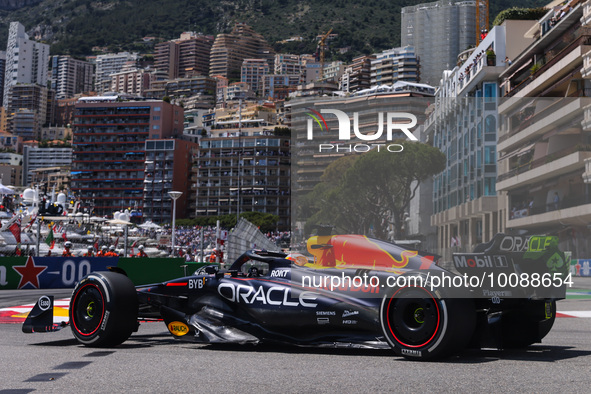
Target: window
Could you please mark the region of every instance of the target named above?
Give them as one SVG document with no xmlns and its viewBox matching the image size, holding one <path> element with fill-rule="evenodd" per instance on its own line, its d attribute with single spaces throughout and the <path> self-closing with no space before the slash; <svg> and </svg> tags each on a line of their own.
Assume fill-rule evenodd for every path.
<svg viewBox="0 0 591 394">
<path fill-rule="evenodd" d="M 496 83 L 485 83 L 484 86 L 484 92 L 485 102 L 495 102 L 496 100 L 497 93 L 496 92 Z"/>
</svg>

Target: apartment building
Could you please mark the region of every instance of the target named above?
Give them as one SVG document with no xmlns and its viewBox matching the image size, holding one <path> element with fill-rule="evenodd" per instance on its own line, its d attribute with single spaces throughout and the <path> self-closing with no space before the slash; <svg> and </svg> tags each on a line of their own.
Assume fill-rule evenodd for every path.
<svg viewBox="0 0 591 394">
<path fill-rule="evenodd" d="M 143 193 L 143 203 L 138 206 L 142 208 L 142 215 L 144 220 L 150 220 L 157 224 L 170 223 L 172 216 L 173 202 L 168 193 L 172 191 L 181 191 L 183 195 L 176 201 L 176 219 L 193 216 L 194 212 L 188 211 L 188 202 L 192 200 L 191 177 L 192 158 L 197 152 L 198 144 L 176 138 L 174 139 L 150 139 L 145 141 L 145 159 Z"/>
<path fill-rule="evenodd" d="M 257 95 L 262 95 L 263 89 L 264 77 L 269 74 L 269 65 L 266 59 L 245 59 L 242 64 L 241 71 L 241 82 L 246 83 L 253 92 Z"/>
<path fill-rule="evenodd" d="M 34 171 L 45 168 L 54 167 L 61 167 L 70 169 L 72 164 L 72 148 L 43 147 L 31 146 L 25 145 L 23 149 L 23 160 L 22 164 L 23 168 L 23 185 L 26 186 L 32 185 L 34 181 Z"/>
<path fill-rule="evenodd" d="M 274 67 L 274 62 L 275 54 L 273 49 L 260 34 L 255 32 L 252 28 L 244 23 L 236 23 L 231 33 L 221 34 L 217 36 L 211 49 L 210 62 L 210 76 L 220 75 L 234 81 L 240 80 L 240 73 L 242 64 L 245 59 L 265 59 L 268 63 L 270 68 Z"/>
<path fill-rule="evenodd" d="M 77 94 L 93 91 L 94 66 L 89 62 L 73 58 L 67 55 L 58 55 L 52 57 L 51 62 L 52 66 L 51 75 L 51 89 L 55 91 L 57 99 L 65 99 L 73 97 Z"/>
<path fill-rule="evenodd" d="M 501 26 L 495 26 L 486 37 L 459 66 L 444 72 L 436 97 L 436 102 L 425 124 L 425 132 L 434 145 L 447 155 L 446 169 L 434 177 L 433 192 L 433 212 L 430 223 L 437 228 L 437 251 L 449 260 L 452 252 L 471 251 L 475 244 L 489 241 L 497 233 L 505 230 L 505 218 L 506 210 L 503 199 L 497 191 L 497 129 L 500 122 L 498 113 L 500 89 L 498 81 L 499 77 L 506 69 L 505 56 L 517 54 L 529 44 L 531 40 L 518 36 L 532 26 L 532 21 L 512 21 Z M 496 56 L 487 57 L 487 52 Z"/>
<path fill-rule="evenodd" d="M 133 101 L 123 101 L 121 96 L 103 97 L 82 97 L 76 105 L 73 132 L 72 190 L 86 207 L 93 206 L 96 216 L 112 215 L 114 211 L 121 211 L 131 207 L 141 207 L 144 195 L 146 140 L 153 139 L 167 139 L 180 136 L 183 128 L 183 108 L 158 100 Z"/>
<path fill-rule="evenodd" d="M 590 135 L 591 113 L 591 25 L 591 2 L 570 1 L 556 10 L 552 9 L 524 34 L 533 40 L 532 44 L 512 59 L 512 64 L 499 76 L 505 101 L 498 107 L 503 120 L 499 124 L 498 150 L 499 154 L 499 174 L 496 187 L 506 198 L 505 221 L 508 229 L 536 234 L 540 233 L 558 235 L 561 249 L 572 251 L 574 258 L 588 258 L 591 252 L 588 240 L 591 235 L 588 225 L 591 219 L 591 139 Z"/>
<path fill-rule="evenodd" d="M 96 56 L 95 90 L 100 94 L 103 94 L 110 91 L 112 82 L 111 79 L 111 75 L 119 72 L 126 67 L 132 67 L 136 65 L 139 58 L 137 53 L 122 52 L 115 54 L 105 54 Z"/>
<path fill-rule="evenodd" d="M 23 25 L 18 22 L 10 22 L 6 53 L 6 70 L 4 76 L 3 105 L 6 107 L 11 107 L 10 98 L 10 88 L 18 84 L 36 84 L 46 87 L 48 78 L 49 45 L 36 42 L 30 39 Z"/>
<path fill-rule="evenodd" d="M 185 78 L 200 75 L 202 76 L 209 75 L 209 64 L 211 48 L 215 37 L 193 32 L 183 32 L 179 39 L 160 43 L 155 46 L 155 68 L 166 73 L 166 79 Z"/>
<path fill-rule="evenodd" d="M 259 212 L 273 214 L 279 216 L 277 228 L 281 231 L 290 230 L 290 138 L 275 136 L 273 132 L 275 125 L 260 119 L 236 119 L 216 122 L 210 132 L 210 136 L 201 139 L 199 153 L 194 160 L 193 180 L 196 191 L 195 211 L 197 217 L 237 214 L 244 212 Z"/>
<path fill-rule="evenodd" d="M 352 60 L 351 64 L 345 67 L 344 72 L 339 81 L 339 90 L 346 92 L 355 92 L 360 90 L 369 88 L 371 85 L 371 61 L 375 59 L 376 55 L 370 55 L 366 56 L 360 56 Z"/>
<path fill-rule="evenodd" d="M 391 85 L 397 81 L 401 81 L 418 83 L 420 79 L 419 64 L 419 60 L 415 52 L 414 47 L 409 46 L 398 48 L 393 48 L 374 55 L 376 57 L 370 61 L 370 86 L 387 85 Z"/>
</svg>

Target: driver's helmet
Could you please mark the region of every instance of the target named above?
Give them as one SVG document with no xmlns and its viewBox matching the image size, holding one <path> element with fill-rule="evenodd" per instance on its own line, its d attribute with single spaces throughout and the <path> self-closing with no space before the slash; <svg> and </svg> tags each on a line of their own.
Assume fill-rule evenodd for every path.
<svg viewBox="0 0 591 394">
<path fill-rule="evenodd" d="M 72 247 L 72 243 L 70 241 L 66 241 L 64 244 L 65 249 L 66 248 L 70 248 Z"/>
<path fill-rule="evenodd" d="M 309 263 L 309 261 L 307 257 L 300 253 L 291 253 L 286 256 L 287 261 L 288 260 L 289 260 L 293 261 L 296 265 L 300 266 L 303 266 Z"/>
</svg>

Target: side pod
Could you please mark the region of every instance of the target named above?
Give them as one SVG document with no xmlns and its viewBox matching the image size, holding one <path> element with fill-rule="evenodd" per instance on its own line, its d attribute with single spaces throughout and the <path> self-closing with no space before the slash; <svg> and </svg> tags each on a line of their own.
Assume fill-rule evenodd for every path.
<svg viewBox="0 0 591 394">
<path fill-rule="evenodd" d="M 51 332 L 60 330 L 66 325 L 54 324 L 53 320 L 54 298 L 53 296 L 42 295 L 39 299 L 27 317 L 22 327 L 22 331 L 25 333 L 44 332 Z"/>
</svg>

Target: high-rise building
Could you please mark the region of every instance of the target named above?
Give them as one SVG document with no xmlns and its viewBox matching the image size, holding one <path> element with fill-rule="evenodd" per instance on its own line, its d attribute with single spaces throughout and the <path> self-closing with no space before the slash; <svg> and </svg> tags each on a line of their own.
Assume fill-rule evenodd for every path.
<svg viewBox="0 0 591 394">
<path fill-rule="evenodd" d="M 243 119 L 241 123 L 235 116 L 232 120 L 216 122 L 211 131 L 211 137 L 201 138 L 199 154 L 195 156 L 193 179 L 196 190 L 195 208 L 197 217 L 213 216 L 251 212 L 270 213 L 279 216 L 277 227 L 281 232 L 290 229 L 290 138 L 273 135 L 274 126 L 260 119 Z"/>
<path fill-rule="evenodd" d="M 131 67 L 127 67 L 118 72 L 111 75 L 111 92 L 122 93 L 144 97 L 146 92 L 150 90 L 155 82 L 160 80 L 165 79 L 165 75 L 162 71 Z M 162 96 L 156 98 L 162 98 Z"/>
<path fill-rule="evenodd" d="M 89 92 L 93 90 L 94 67 L 91 63 L 73 58 L 66 55 L 58 55 L 52 57 L 52 70 L 51 89 L 55 91 L 57 99 L 64 99 L 73 97 L 79 93 Z"/>
<path fill-rule="evenodd" d="M 94 211 L 99 216 L 112 215 L 114 211 L 121 211 L 131 207 L 141 207 L 144 195 L 145 141 L 151 139 L 167 139 L 181 135 L 183 126 L 183 108 L 165 102 L 153 100 L 141 101 L 121 101 L 118 96 L 108 97 L 82 97 L 76 105 L 73 135 L 72 190 L 81 200 L 84 207 Z"/>
<path fill-rule="evenodd" d="M 6 55 L 6 68 L 4 80 L 3 101 L 3 106 L 10 107 L 10 88 L 15 85 L 20 84 L 37 84 L 43 86 L 47 86 L 48 75 L 49 45 L 40 43 L 30 40 L 23 25 L 18 22 L 11 22 L 10 24 Z"/>
<path fill-rule="evenodd" d="M 4 51 L 0 51 L 0 92 L 4 92 L 4 78 L 6 67 L 6 52 Z M 4 94 L 0 95 L 0 107 L 3 107 L 3 95 Z"/>
<path fill-rule="evenodd" d="M 145 141 L 145 149 L 146 155 L 144 172 L 145 174 L 142 209 L 142 215 L 145 220 L 150 220 L 155 223 L 170 223 L 172 216 L 172 199 L 167 192 L 174 191 L 179 191 L 183 193 L 176 203 L 176 219 L 194 216 L 194 211 L 188 211 L 188 201 L 193 200 L 191 184 L 191 173 L 192 159 L 198 148 L 197 143 L 179 139 L 150 139 Z"/>
<path fill-rule="evenodd" d="M 274 74 L 301 74 L 302 70 L 302 63 L 301 59 L 299 55 L 289 54 L 276 54 L 274 61 Z"/>
<path fill-rule="evenodd" d="M 401 21 L 401 47 L 410 46 L 415 48 L 416 54 L 421 60 L 421 82 L 435 86 L 439 85 L 439 81 L 444 70 L 451 69 L 456 65 L 458 54 L 476 44 L 476 1 L 470 0 L 442 0 L 434 2 L 421 4 L 402 8 Z M 484 1 L 480 5 L 484 8 Z M 482 8 L 481 13 L 486 11 Z"/>
<path fill-rule="evenodd" d="M 192 32 L 186 32 L 181 35 L 179 39 L 165 42 L 156 45 L 155 50 L 155 68 L 167 73 L 167 79 L 182 78 L 200 75 L 204 76 L 209 74 L 210 51 L 214 40 L 213 36 L 209 36 Z"/>
<path fill-rule="evenodd" d="M 26 140 L 36 139 L 40 136 L 42 126 L 47 123 L 48 97 L 48 91 L 47 87 L 33 83 L 21 83 L 9 87 L 8 94 L 10 98 L 7 108 L 8 112 L 8 130 L 14 134 L 22 137 Z"/>
<path fill-rule="evenodd" d="M 241 71 L 241 82 L 248 84 L 251 90 L 257 95 L 262 95 L 263 91 L 263 87 L 264 77 L 269 74 L 269 67 L 268 62 L 264 59 L 245 59 L 242 64 Z"/>
<path fill-rule="evenodd" d="M 591 21 L 591 1 L 581 3 L 571 2 L 572 8 L 563 7 L 560 14 L 550 12 L 536 22 L 526 35 L 533 38 L 532 43 L 524 50 L 511 57 L 511 62 L 500 76 L 501 94 L 507 98 L 499 107 L 500 119 L 498 136 L 498 167 L 497 190 L 506 196 L 505 211 L 506 226 L 522 233 L 557 235 L 560 249 L 572 251 L 572 259 L 587 259 L 590 253 L 591 221 L 591 69 L 590 33 Z"/>
<path fill-rule="evenodd" d="M 111 87 L 111 75 L 120 72 L 123 68 L 136 65 L 138 58 L 138 54 L 136 53 L 120 52 L 122 53 L 99 55 L 96 58 L 95 90 L 100 94 L 102 94 L 110 91 Z"/>
<path fill-rule="evenodd" d="M 23 149 L 23 185 L 28 186 L 33 182 L 34 175 L 33 171 L 43 168 L 54 167 L 65 167 L 69 169 L 72 163 L 72 148 L 44 147 L 38 147 L 25 145 Z"/>
<path fill-rule="evenodd" d="M 239 80 L 241 68 L 244 59 L 264 59 L 268 61 L 270 68 L 274 67 L 274 52 L 272 48 L 261 35 L 257 33 L 249 26 L 243 23 L 237 23 L 234 27 L 231 33 L 221 34 L 217 36 L 211 49 L 210 64 L 210 76 L 220 75 L 233 80 Z"/>
<path fill-rule="evenodd" d="M 345 71 L 341 77 L 340 82 L 340 90 L 347 92 L 355 92 L 360 90 L 369 88 L 371 79 L 371 61 L 375 59 L 376 55 L 369 55 L 367 56 L 361 56 L 353 59 L 350 65 L 345 68 Z"/>
<path fill-rule="evenodd" d="M 405 47 L 395 48 L 384 51 L 375 55 L 375 59 L 371 60 L 370 73 L 370 86 L 386 85 L 390 85 L 398 81 L 419 83 L 419 61 L 413 47 L 407 46 Z"/>
</svg>

